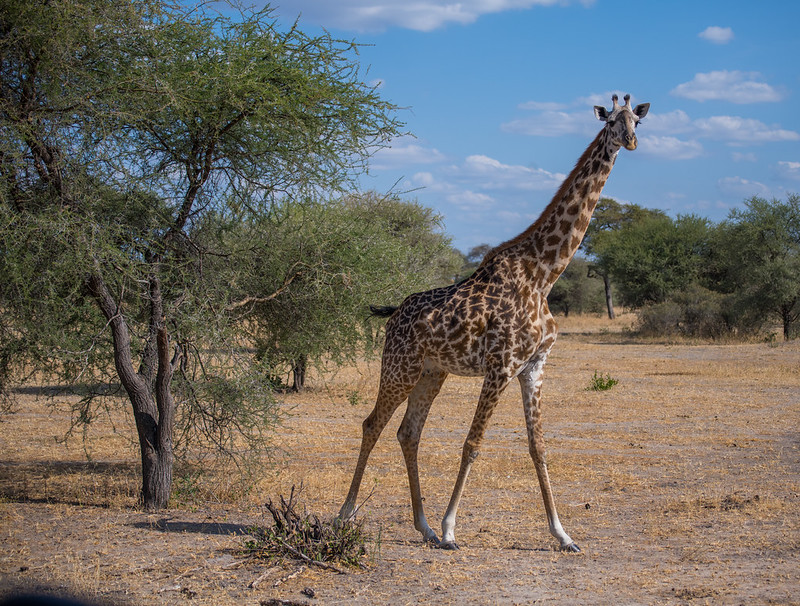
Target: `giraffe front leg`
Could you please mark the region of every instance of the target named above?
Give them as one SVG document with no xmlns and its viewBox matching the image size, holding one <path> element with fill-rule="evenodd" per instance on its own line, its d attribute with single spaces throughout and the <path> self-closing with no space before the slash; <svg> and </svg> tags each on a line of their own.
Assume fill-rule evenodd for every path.
<svg viewBox="0 0 800 606">
<path fill-rule="evenodd" d="M 447 549 L 458 549 L 454 534 L 457 511 L 470 470 L 479 453 L 480 446 L 487 426 L 500 395 L 508 383 L 508 373 L 502 371 L 486 374 L 478 404 L 468 435 L 463 447 L 460 468 L 449 504 L 442 522 L 443 533 L 440 548 Z"/>
<path fill-rule="evenodd" d="M 529 444 L 529 449 L 537 474 L 543 499 L 550 532 L 559 542 L 561 550 L 571 552 L 580 552 L 579 548 L 564 530 L 561 524 L 557 513 L 546 462 L 546 454 L 541 420 L 540 397 L 543 370 L 546 354 L 534 361 L 520 374 L 519 378 L 522 390 L 523 403 Z"/>
<path fill-rule="evenodd" d="M 479 454 L 478 444 L 470 443 L 469 437 L 463 448 L 461 463 L 458 475 L 449 504 L 442 522 L 442 539 L 438 547 L 442 549 L 455 550 L 460 548 L 455 540 L 454 534 L 457 512 L 463 491 L 472 465 Z"/>
</svg>

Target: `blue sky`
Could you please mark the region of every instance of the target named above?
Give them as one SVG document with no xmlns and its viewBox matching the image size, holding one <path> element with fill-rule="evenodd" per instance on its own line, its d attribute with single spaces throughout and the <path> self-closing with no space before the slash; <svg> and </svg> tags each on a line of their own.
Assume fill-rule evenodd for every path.
<svg viewBox="0 0 800 606">
<path fill-rule="evenodd" d="M 441 213 L 454 245 L 463 251 L 482 243 L 495 245 L 517 234 L 534 221 L 602 125 L 593 116 L 592 105 L 611 105 L 611 93 L 631 93 L 634 103 L 650 102 L 650 112 L 638 128 L 640 147 L 634 152 L 622 150 L 602 195 L 677 214 L 696 214 L 718 222 L 750 196 L 785 198 L 787 192 L 800 192 L 800 3 L 795 0 L 751 2 L 703 0 L 577 1 L 561 0 L 282 0 L 273 13 L 286 26 L 298 17 L 301 28 L 312 34 L 321 26 L 336 36 L 368 45 L 359 51 L 367 82 L 379 83 L 382 97 L 404 108 L 399 115 L 414 136 L 401 138 L 375 156 L 362 186 L 384 192 L 393 187 Z"/>
</svg>

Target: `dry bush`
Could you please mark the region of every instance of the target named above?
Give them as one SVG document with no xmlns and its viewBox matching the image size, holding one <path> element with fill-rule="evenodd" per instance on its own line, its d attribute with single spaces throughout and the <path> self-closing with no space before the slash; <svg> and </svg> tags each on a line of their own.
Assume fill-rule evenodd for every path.
<svg viewBox="0 0 800 606">
<path fill-rule="evenodd" d="M 251 537 L 244 542 L 245 552 L 256 557 L 270 559 L 296 559 L 317 565 L 328 563 L 341 562 L 351 566 L 359 566 L 366 553 L 366 539 L 361 522 L 346 520 L 323 521 L 316 515 L 305 513 L 301 514 L 297 512 L 298 503 L 297 499 L 303 487 L 296 491 L 293 485 L 288 501 L 281 494 L 280 501 L 277 505 L 270 499 L 265 506 L 272 518 L 272 524 L 268 526 L 256 526 L 248 530 Z"/>
</svg>

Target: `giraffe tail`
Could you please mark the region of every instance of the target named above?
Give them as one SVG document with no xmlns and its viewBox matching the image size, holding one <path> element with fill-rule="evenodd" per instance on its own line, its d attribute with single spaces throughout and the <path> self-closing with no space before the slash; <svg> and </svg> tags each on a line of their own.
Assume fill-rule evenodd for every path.
<svg viewBox="0 0 800 606">
<path fill-rule="evenodd" d="M 391 316 L 399 308 L 396 306 L 376 306 L 370 305 L 369 308 L 370 312 L 370 316 L 374 317 L 387 318 Z"/>
</svg>

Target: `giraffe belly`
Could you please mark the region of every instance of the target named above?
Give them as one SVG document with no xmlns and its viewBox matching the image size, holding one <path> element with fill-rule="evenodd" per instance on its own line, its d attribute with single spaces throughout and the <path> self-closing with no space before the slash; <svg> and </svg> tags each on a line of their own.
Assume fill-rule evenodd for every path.
<svg viewBox="0 0 800 606">
<path fill-rule="evenodd" d="M 555 338 L 555 334 L 543 338 L 541 330 L 525 330 L 504 338 L 497 335 L 484 334 L 481 338 L 473 339 L 459 345 L 441 344 L 434 349 L 426 352 L 426 363 L 452 374 L 471 377 L 485 376 L 490 365 L 496 370 L 502 369 L 510 376 L 514 376 L 539 353 L 542 348 L 549 350 Z M 495 338 L 491 346 L 487 348 L 487 339 L 490 335 Z M 493 353 L 487 354 L 488 349 Z"/>
<path fill-rule="evenodd" d="M 436 367 L 449 373 L 460 376 L 475 377 L 485 376 L 486 372 L 485 339 L 475 339 L 466 344 L 446 345 L 441 345 L 433 351 L 427 351 L 426 359 Z"/>
<path fill-rule="evenodd" d="M 445 372 L 459 376 L 472 377 L 481 377 L 485 375 L 485 367 L 467 364 L 462 361 L 457 363 L 450 360 L 442 360 L 435 358 L 429 358 L 425 361 L 434 367 L 445 371 Z"/>
</svg>

